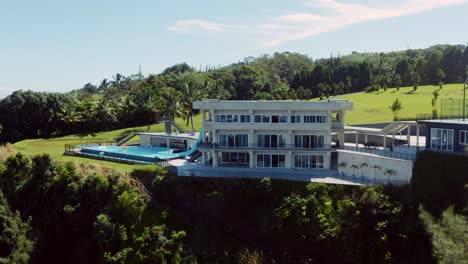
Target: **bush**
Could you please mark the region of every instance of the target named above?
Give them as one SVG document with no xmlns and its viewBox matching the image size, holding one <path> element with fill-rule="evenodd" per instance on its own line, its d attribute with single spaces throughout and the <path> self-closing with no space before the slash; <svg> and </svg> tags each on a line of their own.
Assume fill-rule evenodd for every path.
<svg viewBox="0 0 468 264">
<path fill-rule="evenodd" d="M 465 188 L 465 185 L 468 184 L 468 177 L 465 176 L 468 169 L 468 157 L 466 156 L 425 151 L 419 154 L 414 167 L 411 183 L 411 187 L 416 199 L 423 204 L 425 209 L 429 211 L 433 214 L 439 215 L 444 210 L 451 205 L 455 205 L 455 210 L 460 211 L 465 207 L 468 201 L 468 193 Z"/>
<path fill-rule="evenodd" d="M 370 86 L 369 86 L 364 89 L 364 90 L 366 93 L 377 92 L 379 91 L 381 87 L 380 86 L 380 85 L 375 84 Z"/>
</svg>

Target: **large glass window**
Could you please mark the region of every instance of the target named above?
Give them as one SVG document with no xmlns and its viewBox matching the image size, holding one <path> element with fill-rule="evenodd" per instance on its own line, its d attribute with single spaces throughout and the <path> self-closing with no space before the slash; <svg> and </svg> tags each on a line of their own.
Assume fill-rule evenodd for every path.
<svg viewBox="0 0 468 264">
<path fill-rule="evenodd" d="M 248 134 L 219 134 L 219 145 L 225 147 L 248 147 Z"/>
<path fill-rule="evenodd" d="M 244 165 L 249 164 L 249 155 L 248 153 L 238 152 L 222 152 L 221 155 L 221 163 L 230 164 L 240 164 Z"/>
<path fill-rule="evenodd" d="M 285 155 L 267 154 L 257 154 L 257 167 L 264 168 L 284 168 L 285 166 Z"/>
<path fill-rule="evenodd" d="M 286 136 L 284 135 L 257 135 L 257 147 L 266 148 L 284 148 L 286 145 Z"/>
<path fill-rule="evenodd" d="M 453 151 L 453 139 L 454 133 L 453 129 L 452 129 L 431 128 L 431 149 L 439 150 L 452 151 Z"/>
<path fill-rule="evenodd" d="M 468 145 L 468 130 L 460 130 L 459 135 L 460 133 L 459 138 L 459 143 L 462 145 Z"/>
<path fill-rule="evenodd" d="M 250 123 L 250 115 L 240 115 L 240 122 L 243 123 Z"/>
<path fill-rule="evenodd" d="M 291 123 L 301 123 L 301 116 L 299 115 L 292 115 L 291 118 Z"/>
<path fill-rule="evenodd" d="M 328 119 L 326 115 L 305 115 L 303 120 L 305 124 L 306 123 L 327 123 L 328 121 Z"/>
<path fill-rule="evenodd" d="M 294 168 L 323 168 L 324 166 L 324 156 L 322 155 L 294 155 Z"/>
<path fill-rule="evenodd" d="M 234 115 L 230 114 L 226 115 L 227 114 L 218 114 L 216 115 L 215 116 L 215 122 L 226 123 L 237 123 L 238 121 L 238 115 Z"/>
<path fill-rule="evenodd" d="M 324 148 L 324 136 L 322 135 L 295 135 L 294 138 L 294 144 L 295 148 L 304 148 L 309 149 Z"/>
<path fill-rule="evenodd" d="M 287 123 L 288 118 L 286 117 L 288 116 L 282 115 L 272 115 L 271 118 L 271 123 Z"/>
</svg>

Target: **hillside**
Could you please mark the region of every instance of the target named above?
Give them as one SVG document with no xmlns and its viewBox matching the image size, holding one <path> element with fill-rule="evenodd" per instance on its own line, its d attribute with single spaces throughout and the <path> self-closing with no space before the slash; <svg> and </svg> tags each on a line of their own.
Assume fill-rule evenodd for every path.
<svg viewBox="0 0 468 264">
<path fill-rule="evenodd" d="M 418 87 L 417 91 L 413 92 L 413 87 L 403 87 L 398 91 L 394 88 L 390 88 L 385 91 L 382 88 L 380 91 L 368 93 L 364 92 L 355 93 L 336 96 L 331 96 L 330 99 L 348 99 L 354 103 L 354 109 L 347 114 L 346 119 L 346 123 L 350 125 L 359 124 L 381 123 L 393 121 L 393 116 L 389 107 L 397 97 L 401 100 L 404 108 L 400 113 L 400 119 L 414 119 L 419 114 L 431 114 L 431 101 L 433 97 L 432 93 L 439 86 L 427 85 Z M 450 84 L 445 86 L 439 91 L 440 95 L 437 105 L 437 109 L 440 113 L 440 99 L 461 99 L 463 96 L 463 84 Z"/>
</svg>

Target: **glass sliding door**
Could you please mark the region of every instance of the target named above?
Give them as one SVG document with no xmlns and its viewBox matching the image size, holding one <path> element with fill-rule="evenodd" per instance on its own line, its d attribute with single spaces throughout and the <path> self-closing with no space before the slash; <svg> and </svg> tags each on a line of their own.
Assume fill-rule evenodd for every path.
<svg viewBox="0 0 468 264">
<path fill-rule="evenodd" d="M 454 130 L 453 129 L 431 128 L 431 149 L 438 150 L 449 151 L 453 151 Z"/>
</svg>

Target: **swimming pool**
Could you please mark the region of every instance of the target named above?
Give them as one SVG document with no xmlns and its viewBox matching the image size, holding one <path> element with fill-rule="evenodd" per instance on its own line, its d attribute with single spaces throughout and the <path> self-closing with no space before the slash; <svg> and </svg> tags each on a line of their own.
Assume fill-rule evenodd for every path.
<svg viewBox="0 0 468 264">
<path fill-rule="evenodd" d="M 176 149 L 157 147 L 128 146 L 127 147 L 115 146 L 86 146 L 81 148 L 81 153 L 88 153 L 97 155 L 102 156 L 106 156 L 122 158 L 127 158 L 149 162 L 154 162 L 158 160 L 158 157 L 173 156 L 171 153 Z"/>
</svg>

